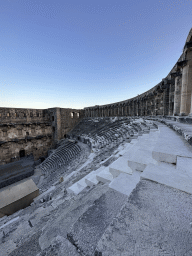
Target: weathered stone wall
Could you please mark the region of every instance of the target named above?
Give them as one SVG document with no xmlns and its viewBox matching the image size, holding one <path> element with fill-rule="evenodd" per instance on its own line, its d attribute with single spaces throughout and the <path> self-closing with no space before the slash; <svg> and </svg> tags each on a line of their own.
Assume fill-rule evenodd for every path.
<svg viewBox="0 0 192 256">
<path fill-rule="evenodd" d="M 71 130 L 84 116 L 84 110 L 68 109 L 61 108 L 41 109 L 31 109 L 9 108 L 0 108 L 0 165 L 19 160 L 23 156 L 33 154 L 35 160 L 36 160 L 47 155 L 47 151 L 54 146 L 56 142 L 65 137 L 65 134 Z M 73 113 L 73 118 L 71 114 L 71 113 Z"/>
<path fill-rule="evenodd" d="M 60 139 L 65 138 L 67 133 L 74 128 L 77 124 L 84 116 L 84 110 L 71 109 L 67 108 L 50 108 L 48 110 L 52 124 L 53 130 L 53 138 L 55 142 L 59 141 Z"/>
<path fill-rule="evenodd" d="M 162 81 L 152 88 L 146 92 L 133 98 L 120 102 L 104 105 L 85 108 L 85 117 L 96 117 L 119 116 L 155 116 L 160 115 L 167 116 L 178 115 L 183 116 L 192 115 L 192 29 L 191 29 L 187 38 L 186 42 L 184 46 L 183 52 L 177 62 L 167 76 Z"/>
</svg>

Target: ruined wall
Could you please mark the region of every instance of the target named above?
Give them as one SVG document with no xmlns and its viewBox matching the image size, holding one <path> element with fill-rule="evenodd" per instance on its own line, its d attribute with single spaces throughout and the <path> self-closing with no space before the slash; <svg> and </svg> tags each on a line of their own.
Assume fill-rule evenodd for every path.
<svg viewBox="0 0 192 256">
<path fill-rule="evenodd" d="M 91 107 L 85 108 L 85 117 L 97 117 L 120 116 L 155 116 L 159 115 L 166 116 L 192 116 L 192 28 L 189 33 L 181 55 L 177 62 L 167 76 L 162 81 L 152 88 L 146 92 L 130 99 L 123 101 L 105 105 L 98 105 Z"/>
<path fill-rule="evenodd" d="M 19 160 L 21 157 L 33 154 L 35 160 L 36 160 L 47 155 L 47 151 L 55 145 L 57 141 L 65 137 L 65 134 L 71 130 L 84 116 L 84 110 L 66 109 L 62 108 L 40 109 L 32 109 L 10 108 L 0 108 L 0 165 Z"/>
<path fill-rule="evenodd" d="M 67 133 L 73 129 L 84 116 L 84 110 L 71 109 L 67 108 L 50 108 L 48 110 L 52 124 L 53 130 L 53 138 L 55 142 L 59 141 L 61 139 L 65 138 Z"/>
</svg>

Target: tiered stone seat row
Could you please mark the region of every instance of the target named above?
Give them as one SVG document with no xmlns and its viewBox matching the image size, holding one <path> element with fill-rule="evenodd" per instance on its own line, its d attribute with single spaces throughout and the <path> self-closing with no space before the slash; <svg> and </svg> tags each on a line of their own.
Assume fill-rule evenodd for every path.
<svg viewBox="0 0 192 256">
<path fill-rule="evenodd" d="M 80 152 L 81 151 L 80 147 L 76 144 L 72 142 L 68 141 L 66 142 L 64 141 L 47 159 L 39 166 L 44 172 L 59 168 L 61 166 L 68 163 L 71 159 L 76 157 Z"/>
<path fill-rule="evenodd" d="M 141 119 L 133 119 L 125 117 L 121 117 L 120 119 L 115 118 L 96 118 L 90 119 L 92 118 L 83 119 L 68 136 L 70 138 L 75 138 L 80 140 L 88 144 L 93 148 L 101 148 L 106 145 L 113 146 L 114 143 L 122 142 L 125 139 L 130 139 L 135 138 L 140 135 L 144 133 L 148 133 L 153 125 L 151 123 L 147 123 Z"/>
<path fill-rule="evenodd" d="M 160 129 L 151 129 L 149 134 L 146 134 L 136 139 L 134 143 L 128 143 L 125 149 L 120 155 L 121 157 L 107 167 L 103 166 L 88 174 L 83 178 L 68 188 L 68 192 L 71 193 L 78 194 L 85 190 L 87 186 L 91 186 L 96 185 L 100 182 L 105 183 L 109 183 L 109 187 L 126 195 L 130 195 L 130 194 L 140 180 L 140 178 L 154 181 L 186 192 L 192 194 L 191 183 L 191 171 L 192 157 L 191 148 L 186 147 L 185 143 L 175 134 L 168 128 L 163 125 L 158 125 Z M 155 128 L 150 122 L 145 125 Z"/>
</svg>

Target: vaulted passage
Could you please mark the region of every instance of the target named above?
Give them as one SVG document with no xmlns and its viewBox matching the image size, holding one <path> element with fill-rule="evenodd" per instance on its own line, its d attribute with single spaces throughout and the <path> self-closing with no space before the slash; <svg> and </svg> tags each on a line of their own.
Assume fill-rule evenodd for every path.
<svg viewBox="0 0 192 256">
<path fill-rule="evenodd" d="M 20 150 L 20 153 L 19 151 L 20 158 L 23 157 L 25 157 L 25 150 Z"/>
</svg>

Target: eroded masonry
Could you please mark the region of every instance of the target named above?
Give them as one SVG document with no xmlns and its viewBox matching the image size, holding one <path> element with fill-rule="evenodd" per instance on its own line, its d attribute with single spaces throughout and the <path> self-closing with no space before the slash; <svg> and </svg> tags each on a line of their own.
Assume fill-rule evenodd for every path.
<svg viewBox="0 0 192 256">
<path fill-rule="evenodd" d="M 40 158 L 44 159 L 47 155 L 47 151 L 55 145 L 61 138 L 65 138 L 67 133 L 82 119 L 84 111 L 82 110 L 59 108 L 52 108 L 43 110 L 41 109 L 31 109 L 9 108 L 0 108 L 0 166 L 12 162 L 17 161 L 24 157 L 28 155 L 33 155 L 35 161 Z"/>
</svg>

